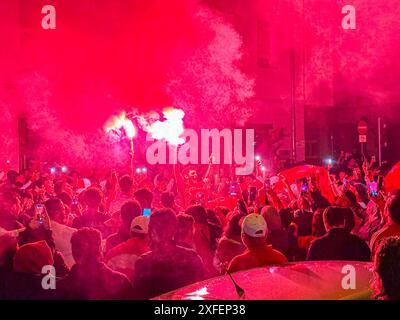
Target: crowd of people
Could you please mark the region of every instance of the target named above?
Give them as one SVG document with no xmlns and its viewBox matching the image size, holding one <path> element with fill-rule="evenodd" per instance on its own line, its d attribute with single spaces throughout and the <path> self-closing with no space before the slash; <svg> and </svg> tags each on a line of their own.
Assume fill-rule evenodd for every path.
<svg viewBox="0 0 400 320">
<path fill-rule="evenodd" d="M 355 261 L 370 261 L 374 263 L 374 282 L 371 296 L 380 299 L 400 299 L 400 192 L 385 193 L 381 169 L 373 160 L 360 164 L 344 152 L 335 163 L 328 165 L 330 191 L 333 197 L 328 199 L 321 190 L 320 181 L 313 175 L 293 181 L 283 175 L 264 172 L 259 161 L 253 175 L 237 177 L 213 167 L 212 161 L 201 178 L 198 168 L 188 166 L 182 169 L 175 165 L 157 169 L 153 175 L 142 169 L 139 173 L 119 176 L 115 170 L 103 174 L 83 175 L 76 171 L 35 170 L 9 171 L 3 174 L 0 189 L 0 299 L 149 299 L 195 282 L 216 276 L 271 265 L 276 265 L 299 261 L 342 260 Z M 56 281 L 55 290 L 43 290 L 44 266 L 54 266 Z"/>
</svg>

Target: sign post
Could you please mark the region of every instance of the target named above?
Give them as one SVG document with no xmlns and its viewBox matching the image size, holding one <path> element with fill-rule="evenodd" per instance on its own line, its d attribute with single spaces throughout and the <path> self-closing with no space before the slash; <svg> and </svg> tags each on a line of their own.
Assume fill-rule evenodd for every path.
<svg viewBox="0 0 400 320">
<path fill-rule="evenodd" d="M 378 157 L 379 167 L 381 167 L 382 163 L 382 149 L 381 132 L 381 117 L 378 117 Z"/>
<path fill-rule="evenodd" d="M 359 142 L 361 146 L 361 153 L 364 158 L 365 158 L 364 153 L 364 145 L 367 141 L 368 125 L 366 121 L 362 120 L 361 119 L 358 123 L 357 128 L 359 135 Z"/>
</svg>

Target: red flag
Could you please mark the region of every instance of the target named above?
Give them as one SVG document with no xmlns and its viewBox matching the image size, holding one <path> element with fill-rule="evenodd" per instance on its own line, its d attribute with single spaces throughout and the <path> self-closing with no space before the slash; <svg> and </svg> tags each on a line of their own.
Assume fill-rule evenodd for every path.
<svg viewBox="0 0 400 320">
<path fill-rule="evenodd" d="M 301 165 L 303 166 L 298 166 L 282 171 L 281 174 L 287 179 L 289 183 L 293 183 L 297 180 L 309 177 L 314 176 L 319 183 L 318 187 L 319 187 L 321 194 L 326 197 L 329 202 L 333 203 L 335 198 L 331 188 L 329 177 L 329 173 L 327 169 L 323 167 L 311 165 Z"/>
<path fill-rule="evenodd" d="M 386 192 L 390 192 L 395 190 L 400 189 L 400 162 L 396 163 L 389 172 L 384 179 L 384 188 Z"/>
</svg>

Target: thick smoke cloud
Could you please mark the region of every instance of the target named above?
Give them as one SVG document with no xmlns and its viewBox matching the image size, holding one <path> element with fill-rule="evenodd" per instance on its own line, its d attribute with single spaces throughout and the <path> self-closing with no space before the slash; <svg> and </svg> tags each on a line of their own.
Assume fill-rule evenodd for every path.
<svg viewBox="0 0 400 320">
<path fill-rule="evenodd" d="M 242 54 L 241 39 L 232 27 L 226 24 L 219 15 L 195 1 L 123 0 L 112 1 L 100 0 L 71 0 L 54 2 L 57 9 L 57 29 L 49 31 L 40 28 L 42 1 L 32 1 L 21 7 L 21 26 L 29 31 L 21 36 L 21 58 L 18 62 L 18 71 L 11 76 L 13 91 L 12 97 L 4 108 L 11 124 L 21 114 L 25 116 L 29 127 L 41 143 L 34 153 L 43 159 L 63 157 L 62 161 L 73 164 L 102 165 L 125 163 L 128 152 L 125 144 L 109 140 L 102 131 L 103 125 L 110 116 L 122 110 L 144 112 L 152 110 L 161 111 L 163 107 L 171 105 L 185 110 L 187 125 L 212 127 L 216 124 L 230 124 L 231 119 L 227 117 L 212 121 L 203 112 L 213 110 L 218 114 L 228 114 L 228 110 L 239 112 L 247 99 L 251 97 L 253 82 L 238 67 Z"/>
</svg>

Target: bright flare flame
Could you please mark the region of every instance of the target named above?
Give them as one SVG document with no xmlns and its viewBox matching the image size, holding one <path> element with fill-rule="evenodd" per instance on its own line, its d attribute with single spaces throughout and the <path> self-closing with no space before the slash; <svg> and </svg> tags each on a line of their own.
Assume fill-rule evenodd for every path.
<svg viewBox="0 0 400 320">
<path fill-rule="evenodd" d="M 184 133 L 183 119 L 185 115 L 184 111 L 180 109 L 176 109 L 172 107 L 168 107 L 163 109 L 163 115 L 165 119 L 164 121 L 157 120 L 145 129 L 150 132 L 153 138 L 157 140 L 165 139 L 169 143 L 172 145 L 180 145 L 186 141 L 182 138 L 179 137 Z"/>
<path fill-rule="evenodd" d="M 134 138 L 135 137 L 137 132 L 136 128 L 130 119 L 127 118 L 126 115 L 125 111 L 123 111 L 117 116 L 113 116 L 108 120 L 104 126 L 104 129 L 106 133 L 113 132 L 111 131 L 116 131 L 118 132 L 122 130 L 120 129 L 124 129 L 126 136 L 130 139 Z"/>
</svg>

